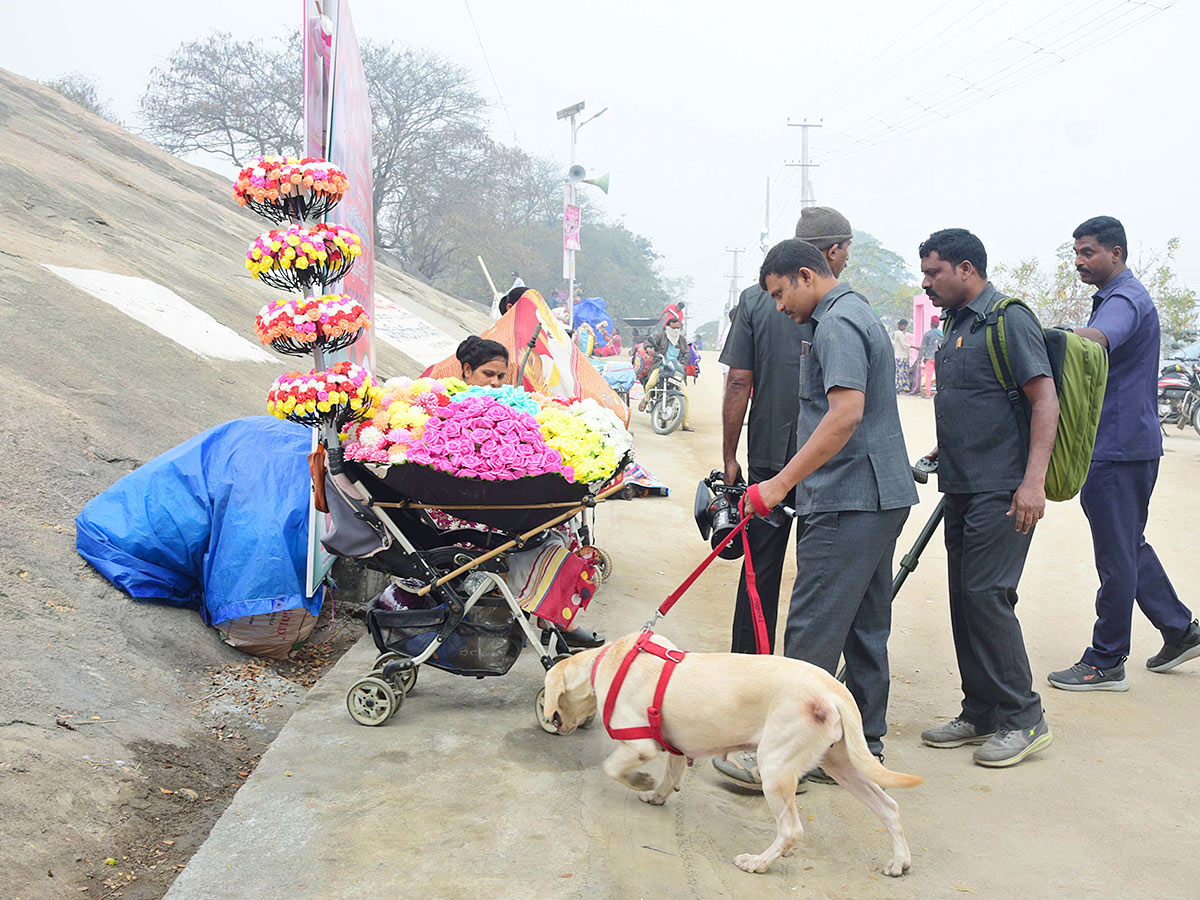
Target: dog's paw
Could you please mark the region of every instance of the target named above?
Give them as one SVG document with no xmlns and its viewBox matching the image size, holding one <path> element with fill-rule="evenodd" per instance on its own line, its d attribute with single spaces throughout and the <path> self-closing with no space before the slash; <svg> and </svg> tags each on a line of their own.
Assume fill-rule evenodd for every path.
<svg viewBox="0 0 1200 900">
<path fill-rule="evenodd" d="M 648 790 L 639 792 L 639 799 L 644 802 L 648 803 L 652 805 L 660 806 L 665 803 L 666 797 L 659 794 L 657 790 Z"/>
<path fill-rule="evenodd" d="M 893 877 L 901 877 L 910 867 L 910 862 L 901 860 L 897 858 L 893 858 L 883 869 L 884 874 Z"/>
<path fill-rule="evenodd" d="M 733 862 L 736 866 L 744 871 L 752 873 L 761 873 L 766 872 L 769 866 L 759 855 L 751 854 L 741 854 L 734 858 Z"/>
<path fill-rule="evenodd" d="M 638 771 L 631 774 L 628 778 L 628 783 L 634 790 L 643 791 L 648 791 L 656 787 L 657 783 L 656 779 L 647 773 Z"/>
</svg>

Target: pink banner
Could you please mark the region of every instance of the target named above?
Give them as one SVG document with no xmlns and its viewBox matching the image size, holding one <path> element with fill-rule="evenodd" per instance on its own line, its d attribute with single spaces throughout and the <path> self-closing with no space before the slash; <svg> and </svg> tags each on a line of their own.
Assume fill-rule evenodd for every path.
<svg viewBox="0 0 1200 900">
<path fill-rule="evenodd" d="M 333 61 L 327 159 L 341 167 L 349 179 L 349 189 L 344 199 L 328 216 L 330 222 L 350 226 L 360 236 L 362 253 L 352 271 L 341 281 L 340 292 L 350 295 L 374 318 L 374 234 L 372 148 L 372 118 L 366 80 L 357 39 L 347 0 L 331 0 L 326 7 L 333 15 Z M 375 371 L 374 328 L 347 350 L 350 360 Z"/>
<path fill-rule="evenodd" d="M 579 206 L 567 205 L 564 209 L 564 249 L 576 251 L 581 250 L 580 241 L 580 228 L 581 222 Z"/>
</svg>

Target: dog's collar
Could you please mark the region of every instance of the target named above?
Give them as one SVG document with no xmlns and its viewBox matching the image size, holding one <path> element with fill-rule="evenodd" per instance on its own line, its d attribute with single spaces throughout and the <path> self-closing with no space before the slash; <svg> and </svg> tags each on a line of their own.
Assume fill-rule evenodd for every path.
<svg viewBox="0 0 1200 900">
<path fill-rule="evenodd" d="M 604 646 L 595 658 L 591 671 L 591 683 L 594 691 L 596 673 L 600 662 L 610 649 L 612 645 L 610 644 Z"/>
</svg>

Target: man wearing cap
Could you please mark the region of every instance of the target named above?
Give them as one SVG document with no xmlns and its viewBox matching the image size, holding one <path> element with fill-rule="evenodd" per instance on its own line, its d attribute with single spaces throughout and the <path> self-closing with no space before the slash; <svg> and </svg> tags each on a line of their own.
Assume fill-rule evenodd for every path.
<svg viewBox="0 0 1200 900">
<path fill-rule="evenodd" d="M 729 366 L 723 406 L 725 481 L 730 484 L 743 478 L 736 454 L 748 404 L 750 408 L 748 455 L 750 483 L 766 482 L 776 477 L 797 451 L 797 424 L 801 403 L 798 391 L 804 346 L 811 346 L 813 331 L 811 322 L 798 323 L 778 309 L 776 302 L 759 284 L 742 291 L 720 361 Z M 777 512 L 769 518 L 754 518 L 748 527 L 751 554 L 772 650 L 774 645 L 780 583 L 792 520 Z M 852 230 L 847 218 L 829 207 L 805 207 L 796 229 L 797 237 L 819 249 L 833 278 L 841 274 L 847 264 Z M 743 565 L 734 617 L 732 651 L 755 653 L 754 627 Z M 758 785 L 756 755 L 751 751 L 714 759 L 714 765 L 724 776 L 746 785 Z M 847 668 L 861 669 L 855 654 L 849 653 Z M 916 500 L 906 462 L 902 472 Z M 835 665 L 843 644 L 838 640 L 831 665 Z M 795 491 L 789 491 L 784 502 L 796 505 Z M 883 728 L 877 725 L 876 739 L 882 736 Z M 894 362 L 888 374 L 894 379 Z M 890 574 L 887 598 L 890 605 Z M 807 561 L 797 558 L 802 568 Z"/>
</svg>

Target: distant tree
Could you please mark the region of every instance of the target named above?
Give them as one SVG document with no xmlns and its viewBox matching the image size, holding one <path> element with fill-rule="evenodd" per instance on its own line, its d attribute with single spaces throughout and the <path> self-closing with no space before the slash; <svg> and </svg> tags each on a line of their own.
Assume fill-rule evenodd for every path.
<svg viewBox="0 0 1200 900">
<path fill-rule="evenodd" d="M 200 151 L 228 159 L 234 166 L 242 167 L 254 156 L 282 153 L 296 155 L 301 147 L 302 112 L 299 97 L 300 46 L 298 32 L 286 38 L 237 41 L 228 32 L 215 32 L 205 37 L 179 45 L 163 65 L 154 69 L 140 106 L 147 125 L 146 137 L 177 156 Z"/>
<path fill-rule="evenodd" d="M 868 232 L 856 230 L 849 251 L 849 263 L 839 279 L 864 295 L 890 329 L 898 318 L 911 318 L 912 298 L 920 292 L 919 284 L 902 255 L 884 247 L 878 239 Z"/>
<path fill-rule="evenodd" d="M 95 79 L 75 71 L 44 82 L 48 86 L 62 95 L 93 113 L 109 121 L 120 124 L 109 100 L 103 97 Z"/>
<path fill-rule="evenodd" d="M 427 51 L 364 40 L 361 50 L 373 115 L 373 180 L 377 246 L 394 254 L 407 270 L 457 295 L 490 304 L 491 298 L 475 257 L 484 257 L 500 287 L 507 285 L 508 271 L 518 270 L 528 284 L 548 294 L 562 284 L 562 173 L 560 165 L 492 140 L 483 118 L 487 105 L 465 68 Z M 211 153 L 241 167 L 257 155 L 300 153 L 302 127 L 299 82 L 301 47 L 298 31 L 286 38 L 239 41 L 219 32 L 179 45 L 151 75 L 141 106 L 150 138 L 172 154 Z M 581 283 L 589 296 L 605 296 L 615 316 L 653 314 L 688 291 L 688 285 L 662 277 L 651 241 L 620 224 L 607 223 L 594 198 L 583 198 L 584 249 L 580 256 Z"/>
<path fill-rule="evenodd" d="M 707 349 L 715 349 L 719 335 L 719 323 L 715 321 L 708 321 L 696 328 L 693 337 L 700 338 Z"/>
</svg>

